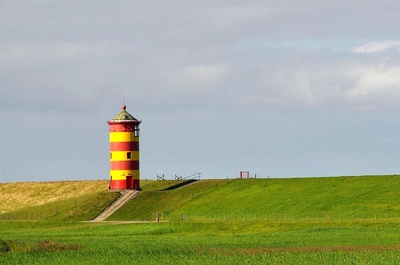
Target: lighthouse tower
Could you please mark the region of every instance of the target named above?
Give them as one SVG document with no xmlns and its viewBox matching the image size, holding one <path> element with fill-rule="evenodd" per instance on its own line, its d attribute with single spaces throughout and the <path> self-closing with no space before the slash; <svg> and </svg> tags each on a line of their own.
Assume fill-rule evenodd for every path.
<svg viewBox="0 0 400 265">
<path fill-rule="evenodd" d="M 124 104 L 121 112 L 111 120 L 107 121 L 109 125 L 110 143 L 110 180 L 109 189 L 113 190 L 128 189 L 140 189 L 140 185 L 139 181 L 140 177 L 139 164 L 139 125 L 141 121 L 136 119 L 126 111 L 126 107 Z"/>
</svg>

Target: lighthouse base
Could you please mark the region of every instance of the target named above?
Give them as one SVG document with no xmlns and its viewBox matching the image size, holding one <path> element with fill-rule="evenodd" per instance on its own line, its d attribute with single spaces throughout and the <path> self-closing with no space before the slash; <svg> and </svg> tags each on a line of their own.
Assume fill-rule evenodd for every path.
<svg viewBox="0 0 400 265">
<path fill-rule="evenodd" d="M 111 190 L 132 189 L 130 190 L 140 190 L 140 180 L 138 179 L 132 179 L 132 177 L 127 177 L 127 179 L 125 180 L 114 180 L 110 181 L 109 188 Z"/>
</svg>

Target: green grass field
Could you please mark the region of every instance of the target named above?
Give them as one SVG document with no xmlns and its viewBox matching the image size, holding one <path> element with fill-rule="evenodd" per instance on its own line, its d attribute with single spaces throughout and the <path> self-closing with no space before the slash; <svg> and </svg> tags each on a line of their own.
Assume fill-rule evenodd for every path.
<svg viewBox="0 0 400 265">
<path fill-rule="evenodd" d="M 60 196 L 58 200 L 43 204 L 23 207 L 13 212 L 0 209 L 0 264 L 238 264 L 396 264 L 400 258 L 400 199 L 398 195 L 400 176 L 365 176 L 359 177 L 288 179 L 203 180 L 179 189 L 167 189 L 180 183 L 176 181 L 163 181 L 142 183 L 143 192 L 108 219 L 112 221 L 145 220 L 154 221 L 156 214 L 163 217 L 160 223 L 97 223 L 79 222 L 94 218 L 98 212 L 112 202 L 119 195 L 102 189 L 72 196 Z M 64 186 L 66 194 L 70 188 Z M 71 184 L 71 194 L 75 186 Z"/>
<path fill-rule="evenodd" d="M 198 264 L 396 264 L 400 257 L 399 223 L 368 223 L 346 224 L 324 223 L 311 225 L 303 223 L 266 223 L 257 221 L 249 223 L 219 222 L 200 223 L 196 222 L 187 223 L 181 222 L 142 224 L 104 224 L 82 223 L 73 224 L 5 223 L 0 223 L 3 251 L 0 255 L 0 264 Z"/>
</svg>

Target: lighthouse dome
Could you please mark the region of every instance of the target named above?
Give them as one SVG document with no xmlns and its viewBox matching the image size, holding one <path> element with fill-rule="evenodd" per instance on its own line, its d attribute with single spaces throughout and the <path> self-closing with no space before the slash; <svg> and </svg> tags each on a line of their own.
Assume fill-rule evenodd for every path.
<svg viewBox="0 0 400 265">
<path fill-rule="evenodd" d="M 123 109 L 120 113 L 113 118 L 114 121 L 137 121 L 137 119 L 131 115 L 131 114 L 126 111 L 126 107 L 124 104 L 122 108 Z"/>
</svg>

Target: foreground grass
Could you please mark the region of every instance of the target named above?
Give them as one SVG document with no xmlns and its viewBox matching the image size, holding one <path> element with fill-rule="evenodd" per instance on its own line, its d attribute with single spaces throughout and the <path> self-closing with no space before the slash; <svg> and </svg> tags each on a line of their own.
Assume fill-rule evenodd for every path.
<svg viewBox="0 0 400 265">
<path fill-rule="evenodd" d="M 100 224 L 86 223 L 64 224 L 22 223 L 0 223 L 1 235 L 0 240 L 7 243 L 11 248 L 0 253 L 0 264 L 170 264 L 395 264 L 400 258 L 399 223 L 329 223 L 319 224 L 283 222 L 266 223 L 262 222 L 239 223 L 235 222 L 173 222 L 171 223 L 134 224 Z"/>
</svg>

